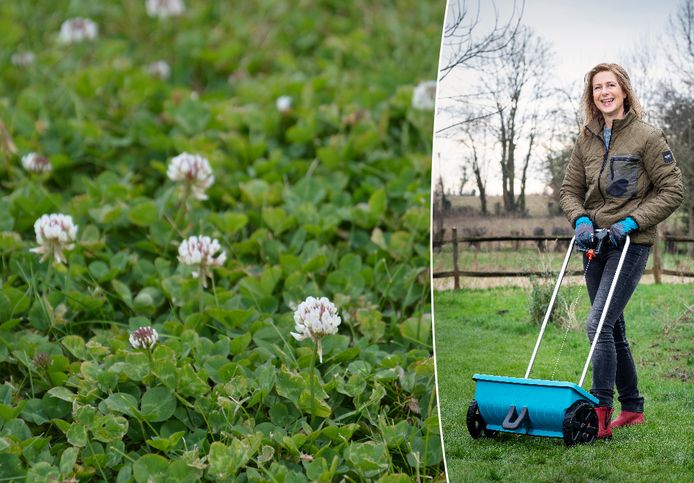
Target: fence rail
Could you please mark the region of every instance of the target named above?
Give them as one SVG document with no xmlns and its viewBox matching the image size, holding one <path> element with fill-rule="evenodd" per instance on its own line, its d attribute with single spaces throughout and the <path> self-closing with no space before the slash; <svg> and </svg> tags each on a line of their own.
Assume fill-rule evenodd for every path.
<svg viewBox="0 0 694 483">
<path fill-rule="evenodd" d="M 550 235 L 538 236 L 527 236 L 496 236 L 464 237 L 456 238 L 457 243 L 469 243 L 490 242 L 511 241 L 509 242 L 532 241 L 560 241 L 569 242 L 572 238 L 572 236 L 554 236 Z M 665 242 L 694 242 L 694 238 L 690 237 L 676 236 L 667 235 L 663 237 Z M 436 248 L 449 244 L 454 243 L 453 239 L 448 240 L 439 240 L 433 242 L 433 247 Z M 453 231 L 457 231 L 455 228 Z"/>
<path fill-rule="evenodd" d="M 545 242 L 566 242 L 567 248 L 572 236 L 563 235 L 547 236 L 494 236 L 458 237 L 456 228 L 452 228 L 452 238 L 445 240 L 432 240 L 432 248 L 438 248 L 448 245 L 453 245 L 453 270 L 432 273 L 432 279 L 454 278 L 454 289 L 460 289 L 460 277 L 493 278 L 542 276 L 547 274 L 543 271 L 479 271 L 461 270 L 459 266 L 459 244 L 464 243 L 477 245 L 484 242 L 511 242 L 515 244 L 524 241 L 535 241 L 540 248 L 545 247 Z M 660 275 L 669 275 L 683 277 L 694 277 L 694 273 L 667 269 L 662 268 L 662 263 L 657 242 L 656 241 L 653 257 L 654 263 L 652 269 L 645 270 L 644 274 L 655 276 L 656 283 L 660 283 Z M 677 243 L 694 243 L 694 238 L 690 237 L 666 235 L 662 237 L 667 247 Z M 567 271 L 566 275 L 573 276 L 583 275 L 583 271 Z"/>
<path fill-rule="evenodd" d="M 434 279 L 455 277 L 456 273 L 460 277 L 492 278 L 509 277 L 547 276 L 547 271 L 529 271 L 519 272 L 497 271 L 470 271 L 460 270 L 458 271 L 447 271 L 437 272 L 432 275 Z M 694 273 L 683 272 L 667 269 L 660 269 L 661 275 L 668 275 L 684 277 L 694 277 Z M 585 273 L 580 270 L 570 271 L 566 270 L 566 276 L 581 276 Z M 642 272 L 646 275 L 655 274 L 655 269 L 647 269 Z"/>
</svg>

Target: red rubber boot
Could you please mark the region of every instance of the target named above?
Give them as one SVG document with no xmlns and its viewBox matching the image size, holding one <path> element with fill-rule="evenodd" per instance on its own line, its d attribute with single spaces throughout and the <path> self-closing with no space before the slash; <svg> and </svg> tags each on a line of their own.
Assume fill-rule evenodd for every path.
<svg viewBox="0 0 694 483">
<path fill-rule="evenodd" d="M 612 437 L 611 418 L 613 411 L 613 407 L 598 406 L 600 407 L 594 407 L 598 417 L 598 430 L 597 439 L 607 439 Z"/>
<path fill-rule="evenodd" d="M 619 415 L 610 425 L 611 429 L 612 428 L 642 424 L 645 422 L 645 419 L 642 412 L 636 412 L 626 411 L 622 410 Z"/>
</svg>

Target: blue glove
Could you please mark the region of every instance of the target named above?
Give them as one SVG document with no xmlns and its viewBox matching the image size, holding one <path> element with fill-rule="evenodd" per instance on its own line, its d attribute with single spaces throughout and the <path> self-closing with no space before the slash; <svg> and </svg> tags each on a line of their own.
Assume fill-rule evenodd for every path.
<svg viewBox="0 0 694 483">
<path fill-rule="evenodd" d="M 576 243 L 580 248 L 587 249 L 591 247 L 594 241 L 594 230 L 593 225 L 589 218 L 585 216 L 581 216 L 576 222 L 575 227 L 575 231 Z"/>
<path fill-rule="evenodd" d="M 619 247 L 624 241 L 628 233 L 637 229 L 638 229 L 638 225 L 631 217 L 627 217 L 611 226 L 609 232 L 610 241 L 615 247 Z"/>
</svg>

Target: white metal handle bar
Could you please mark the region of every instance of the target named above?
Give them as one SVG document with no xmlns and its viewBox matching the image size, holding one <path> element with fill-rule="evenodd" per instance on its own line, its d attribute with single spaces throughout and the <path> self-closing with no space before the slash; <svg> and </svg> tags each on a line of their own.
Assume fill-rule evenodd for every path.
<svg viewBox="0 0 694 483">
<path fill-rule="evenodd" d="M 540 333 L 537 340 L 526 372 L 524 378 L 528 378 L 535 360 L 541 341 L 550 317 L 557 295 L 560 286 L 564 277 L 575 242 L 576 237 L 574 236 L 571 240 L 558 278 L 548 307 L 541 327 Z"/>
</svg>

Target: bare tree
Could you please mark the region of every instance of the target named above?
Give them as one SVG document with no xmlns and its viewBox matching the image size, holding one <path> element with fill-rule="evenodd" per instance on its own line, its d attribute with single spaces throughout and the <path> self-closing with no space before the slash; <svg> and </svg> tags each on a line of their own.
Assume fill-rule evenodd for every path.
<svg viewBox="0 0 694 483">
<path fill-rule="evenodd" d="M 550 50 L 549 46 L 528 27 L 521 26 L 499 59 L 493 62 L 489 77 L 495 76 L 488 94 L 494 102 L 495 131 L 501 150 L 499 157 L 502 179 L 502 191 L 504 208 L 507 213 L 525 212 L 525 192 L 528 168 L 532 157 L 541 123 L 542 100 L 552 92 L 548 86 Z M 526 154 L 519 158 L 518 147 L 523 140 L 527 146 Z M 516 182 L 518 173 L 520 167 L 520 192 L 516 197 Z"/>
<path fill-rule="evenodd" d="M 574 138 L 582 128 L 583 122 L 580 103 L 583 86 L 583 81 L 577 80 L 566 86 L 558 87 L 556 91 L 558 95 L 566 101 L 566 104 L 560 106 L 550 114 L 557 116 L 561 119 L 561 124 L 553 123 L 555 134 L 557 126 L 562 130 L 575 128 L 575 132 L 570 133 Z M 554 139 L 552 136 L 550 139 Z"/>
<path fill-rule="evenodd" d="M 670 18 L 670 26 L 671 34 L 670 39 L 674 44 L 674 48 L 670 52 L 669 59 L 679 72 L 678 76 L 683 84 L 691 89 L 694 85 L 694 0 L 683 0 L 679 5 L 673 17 Z"/>
<path fill-rule="evenodd" d="M 664 128 L 683 175 L 685 186 L 685 199 L 682 206 L 687 212 L 689 236 L 694 237 L 694 98 L 691 94 L 685 95 L 677 91 L 670 90 L 665 92 L 662 114 L 664 121 Z"/>
<path fill-rule="evenodd" d="M 442 57 L 439 73 L 439 91 L 446 91 L 444 82 L 450 74 L 456 71 L 467 72 L 481 69 L 502 54 L 517 34 L 524 6 L 524 0 L 514 1 L 508 17 L 504 20 L 494 4 L 494 23 L 488 27 L 481 22 L 481 4 L 479 0 L 451 0 L 448 4 L 442 47 Z M 467 124 L 483 120 L 493 115 L 492 110 L 477 110 L 474 117 L 460 116 L 460 105 L 466 108 L 474 105 L 485 93 L 466 90 L 465 92 L 457 92 L 452 96 L 439 98 L 440 119 L 452 119 L 442 127 L 437 129 L 436 135 L 453 135 Z"/>
<path fill-rule="evenodd" d="M 549 151 L 544 160 L 544 169 L 546 176 L 546 182 L 551 191 L 550 195 L 551 203 L 548 207 L 549 215 L 559 215 L 562 213 L 559 207 L 559 193 L 565 174 L 566 169 L 573 149 L 573 142 L 556 148 Z"/>
<path fill-rule="evenodd" d="M 444 187 L 443 178 L 440 174 L 434 189 L 433 204 L 433 212 L 434 224 L 433 235 L 434 241 L 442 241 L 444 234 L 444 220 L 446 212 L 450 209 L 451 204 L 449 199 L 447 198 Z"/>
<path fill-rule="evenodd" d="M 469 126 L 465 131 L 463 136 L 458 141 L 462 146 L 464 151 L 463 158 L 464 166 L 470 166 L 474 177 L 476 187 L 479 193 L 480 207 L 480 213 L 484 216 L 488 215 L 486 188 L 487 184 L 487 168 L 489 164 L 489 160 L 486 153 L 488 153 L 488 128 L 480 122 Z"/>
<path fill-rule="evenodd" d="M 635 91 L 648 121 L 654 121 L 653 117 L 656 113 L 654 107 L 657 102 L 657 98 L 660 90 L 658 84 L 659 72 L 657 72 L 659 63 L 658 58 L 661 51 L 648 45 L 644 41 L 639 41 L 633 48 L 630 54 L 627 55 L 625 66 L 629 72 L 631 84 Z"/>
<path fill-rule="evenodd" d="M 467 184 L 469 180 L 468 168 L 467 165 L 463 164 L 460 168 L 460 181 L 458 193 L 458 196 L 463 196 L 465 187 Z"/>
<path fill-rule="evenodd" d="M 442 50 L 445 56 L 440 72 L 439 80 L 443 80 L 455 69 L 462 66 L 468 66 L 474 60 L 484 60 L 496 56 L 510 42 L 519 26 L 525 2 L 514 2 L 509 18 L 505 21 L 500 21 L 500 15 L 494 4 L 494 25 L 485 33 L 478 35 L 480 27 L 480 0 L 473 6 L 466 0 L 450 0 L 444 28 Z"/>
<path fill-rule="evenodd" d="M 694 87 L 694 0 L 682 0 L 670 22 L 671 34 L 668 39 L 673 43 L 673 48 L 669 50 L 669 60 L 676 67 L 661 89 L 660 118 L 669 141 L 683 174 L 685 186 L 685 197 L 682 208 L 686 211 L 689 236 L 694 236 L 694 95 L 692 91 Z M 694 257 L 694 245 L 690 252 Z"/>
<path fill-rule="evenodd" d="M 551 120 L 542 138 L 541 149 L 545 153 L 541 167 L 545 176 L 545 181 L 549 190 L 550 201 L 548 205 L 548 210 L 551 215 L 558 215 L 562 213 L 559 207 L 559 190 L 563 181 L 567 165 L 576 139 L 582 128 L 582 116 L 580 110 L 580 100 L 583 82 L 575 81 L 571 84 L 556 89 L 557 98 L 566 101 L 557 104 L 547 112 L 547 117 Z"/>
</svg>

